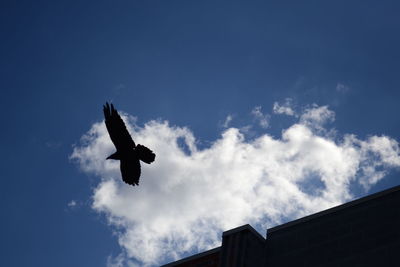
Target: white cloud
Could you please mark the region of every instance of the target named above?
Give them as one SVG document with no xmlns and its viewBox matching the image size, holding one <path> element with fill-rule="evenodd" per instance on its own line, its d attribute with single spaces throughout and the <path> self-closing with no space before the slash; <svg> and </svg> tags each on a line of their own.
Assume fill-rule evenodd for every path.
<svg viewBox="0 0 400 267">
<path fill-rule="evenodd" d="M 337 83 L 336 87 L 336 91 L 340 93 L 347 93 L 350 89 L 351 88 L 346 85 L 342 83 Z"/>
<path fill-rule="evenodd" d="M 256 106 L 251 112 L 254 117 L 258 120 L 260 127 L 264 128 L 268 128 L 269 124 L 269 115 L 267 114 L 263 114 L 261 110 L 261 106 Z"/>
<path fill-rule="evenodd" d="M 150 165 L 142 164 L 142 175 L 139 187 L 131 187 L 121 181 L 118 162 L 104 160 L 114 149 L 103 122 L 95 123 L 82 139 L 82 143 L 75 148 L 71 156 L 85 172 L 99 176 L 99 183 L 93 192 L 93 210 L 105 214 L 117 235 L 124 254 L 108 260 L 109 266 L 119 266 L 133 258 L 146 266 L 158 265 L 164 261 L 178 258 L 188 251 L 201 251 L 220 245 L 221 232 L 246 223 L 262 229 L 340 204 L 353 198 L 349 184 L 353 182 L 361 184 L 367 189 L 381 179 L 391 168 L 400 166 L 399 144 L 388 136 L 372 136 L 363 141 L 350 134 L 332 137 L 325 134 L 324 122 L 334 121 L 334 112 L 325 107 L 313 106 L 305 110 L 298 122 L 283 130 L 280 139 L 264 134 L 249 142 L 238 128 L 227 128 L 209 148 L 197 149 L 194 134 L 188 128 L 171 126 L 165 121 L 150 121 L 140 128 L 127 115 L 123 117 L 136 142 L 146 145 L 157 153 L 156 161 Z M 178 145 L 178 140 L 184 140 L 189 149 L 185 150 Z"/>
<path fill-rule="evenodd" d="M 71 200 L 67 205 L 68 205 L 68 207 L 72 208 L 76 207 L 77 203 L 75 200 Z"/>
<path fill-rule="evenodd" d="M 279 102 L 274 102 L 273 107 L 273 112 L 276 114 L 284 114 L 290 116 L 296 116 L 296 114 L 293 109 L 292 106 L 292 99 L 290 98 L 286 98 L 284 103 L 283 104 L 279 104 Z"/>
<path fill-rule="evenodd" d="M 225 120 L 223 124 L 222 125 L 223 128 L 228 128 L 230 123 L 233 119 L 233 115 L 228 115 Z"/>
<path fill-rule="evenodd" d="M 122 253 L 115 257 L 110 256 L 108 257 L 107 258 L 107 262 L 106 266 L 109 267 L 124 267 L 124 264 L 125 258 L 123 254 L 124 253 Z"/>
<path fill-rule="evenodd" d="M 318 130 L 324 130 L 324 125 L 329 122 L 333 122 L 335 119 L 335 114 L 333 111 L 329 110 L 328 106 L 319 106 L 315 104 L 312 105 L 312 106 L 306 109 L 305 110 L 300 116 L 300 123 L 306 125 L 307 127 L 312 128 Z"/>
</svg>

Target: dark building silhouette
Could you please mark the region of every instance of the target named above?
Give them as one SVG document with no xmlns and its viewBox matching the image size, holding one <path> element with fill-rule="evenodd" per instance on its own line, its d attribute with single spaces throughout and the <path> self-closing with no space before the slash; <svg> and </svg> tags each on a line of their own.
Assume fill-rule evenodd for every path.
<svg viewBox="0 0 400 267">
<path fill-rule="evenodd" d="M 400 266 L 400 185 L 387 190 L 367 196 L 333 208 L 329 209 L 268 229 L 266 238 L 264 238 L 249 225 L 246 225 L 224 232 L 222 236 L 222 245 L 217 248 L 174 262 L 162 266 L 165 267 L 285 267 L 340 267 Z"/>
</svg>

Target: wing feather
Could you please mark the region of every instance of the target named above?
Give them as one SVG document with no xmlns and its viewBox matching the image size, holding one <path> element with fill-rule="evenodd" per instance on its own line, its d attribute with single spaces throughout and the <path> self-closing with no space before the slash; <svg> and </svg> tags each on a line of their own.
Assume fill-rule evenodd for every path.
<svg viewBox="0 0 400 267">
<path fill-rule="evenodd" d="M 118 151 L 130 150 L 134 148 L 135 144 L 125 125 L 125 124 L 120 116 L 117 111 L 112 104 L 110 108 L 110 106 L 107 102 L 103 108 L 105 119 L 105 124 L 111 139 L 115 146 Z"/>
</svg>

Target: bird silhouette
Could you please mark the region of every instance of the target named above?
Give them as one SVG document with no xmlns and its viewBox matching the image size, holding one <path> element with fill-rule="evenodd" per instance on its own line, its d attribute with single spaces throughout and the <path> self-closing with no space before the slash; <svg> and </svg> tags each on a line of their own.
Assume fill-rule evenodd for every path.
<svg viewBox="0 0 400 267">
<path fill-rule="evenodd" d="M 123 181 L 126 183 L 134 186 L 139 184 L 139 180 L 141 172 L 140 160 L 148 164 L 152 163 L 155 159 L 155 154 L 148 148 L 139 144 L 135 145 L 135 144 L 124 123 L 124 122 L 112 104 L 110 105 L 106 102 L 103 108 L 105 119 L 105 124 L 111 139 L 117 151 L 106 158 L 107 159 L 120 160 L 120 169 Z"/>
</svg>

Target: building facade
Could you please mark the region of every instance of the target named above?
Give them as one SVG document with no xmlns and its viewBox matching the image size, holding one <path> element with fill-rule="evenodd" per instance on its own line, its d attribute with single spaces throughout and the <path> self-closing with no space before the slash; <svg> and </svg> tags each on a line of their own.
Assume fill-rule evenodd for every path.
<svg viewBox="0 0 400 267">
<path fill-rule="evenodd" d="M 336 207 L 268 229 L 266 238 L 263 237 L 248 224 L 222 233 L 222 246 L 162 266 L 166 267 L 286 267 L 345 267 L 400 266 L 400 185 L 381 192 L 364 197 Z"/>
</svg>

